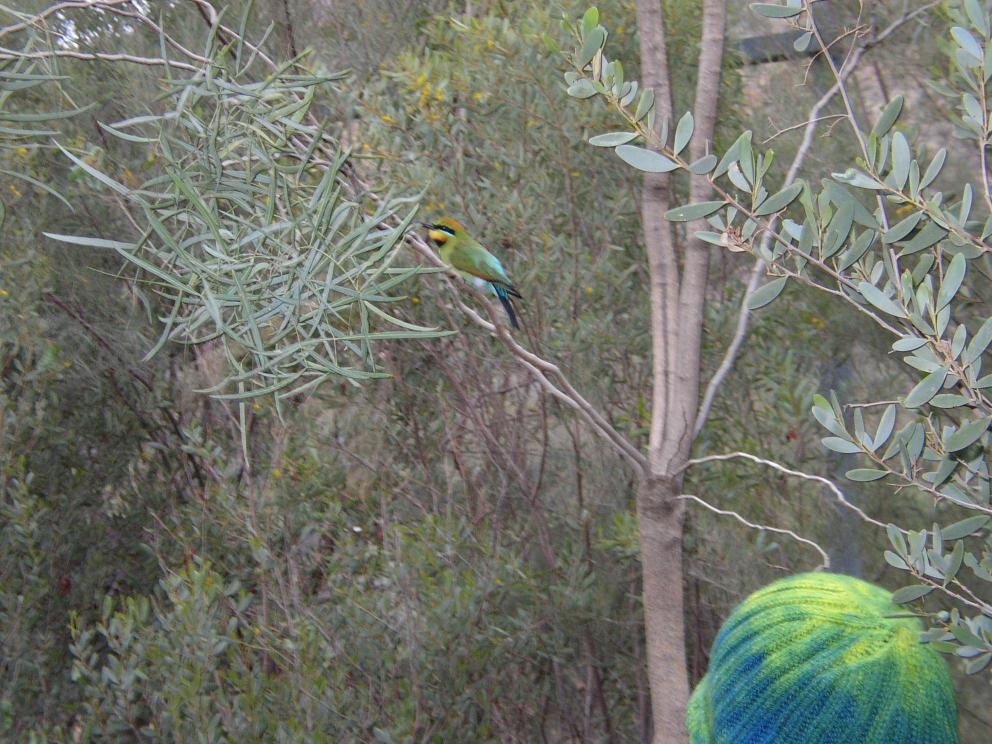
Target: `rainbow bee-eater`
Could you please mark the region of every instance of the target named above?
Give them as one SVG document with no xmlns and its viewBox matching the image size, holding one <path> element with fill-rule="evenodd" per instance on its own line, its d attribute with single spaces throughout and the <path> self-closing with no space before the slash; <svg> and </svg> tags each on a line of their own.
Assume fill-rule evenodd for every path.
<svg viewBox="0 0 992 744">
<path fill-rule="evenodd" d="M 469 235 L 461 223 L 451 217 L 443 217 L 433 223 L 420 223 L 427 228 L 430 240 L 438 246 L 440 257 L 449 265 L 464 275 L 472 277 L 488 284 L 505 309 L 511 325 L 515 329 L 520 329 L 511 298 L 522 299 L 522 295 L 516 290 L 498 258 L 491 253 L 476 240 Z"/>
</svg>

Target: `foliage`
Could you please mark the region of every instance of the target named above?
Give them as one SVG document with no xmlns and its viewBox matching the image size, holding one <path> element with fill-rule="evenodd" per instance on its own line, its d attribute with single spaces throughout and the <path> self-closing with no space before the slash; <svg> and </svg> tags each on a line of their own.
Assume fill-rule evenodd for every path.
<svg viewBox="0 0 992 744">
<path fill-rule="evenodd" d="M 895 592 L 896 602 L 913 602 L 937 590 L 957 603 L 950 611 L 919 609 L 935 625 L 922 639 L 962 658 L 969 674 L 984 670 L 992 659 L 992 607 L 981 584 L 992 581 L 988 555 L 992 547 L 988 454 L 990 407 L 983 390 L 992 384 L 992 376 L 982 376 L 982 359 L 992 340 L 992 319 L 980 322 L 984 298 L 980 283 L 964 281 L 968 274 L 987 271 L 992 214 L 981 220 L 972 184 L 965 182 L 958 197 L 947 198 L 934 187 L 948 154 L 943 148 L 921 164 L 905 133 L 895 128 L 904 102 L 901 97 L 890 102 L 868 134 L 862 133 L 848 111 L 862 155 L 857 164 L 822 181 L 819 188 L 800 179 L 773 187 L 773 154 L 756 149 L 748 130 L 720 157 L 710 154 L 691 164 L 681 156 L 693 134 L 693 116 L 686 112 L 671 132 L 665 121 L 656 135 L 652 94 L 623 77 L 622 67 L 603 55 L 606 35 L 593 8 L 574 29 L 580 40 L 565 80 L 573 97 L 601 96 L 622 116 L 630 131 L 598 135 L 590 144 L 613 147 L 620 158 L 638 170 L 650 172 L 685 171 L 713 182 L 720 199 L 673 208 L 666 216 L 674 222 L 709 222 L 696 236 L 734 252 L 749 251 L 768 265 L 773 279 L 749 296 L 747 306 L 753 310 L 774 302 L 791 280 L 818 288 L 849 304 L 895 338 L 891 349 L 922 374 L 895 403 L 874 401 L 854 407 L 849 417 L 836 397 L 814 396 L 812 413 L 831 435 L 821 440 L 828 451 L 865 456 L 870 467 L 849 468 L 846 478 L 859 483 L 885 479 L 900 491 L 925 495 L 942 508 L 931 530 L 906 530 L 890 523 L 887 533 L 895 551 L 885 551 L 889 564 L 912 575 L 916 582 Z M 984 46 L 990 38 L 988 9 L 971 0 L 953 14 L 957 25 L 951 29 L 952 75 L 936 89 L 961 102 L 960 135 L 977 143 L 979 193 L 985 195 L 985 211 L 992 209 L 984 163 L 988 137 Z M 764 4 L 753 6 L 762 16 L 795 19 L 805 33 L 798 45 L 821 33 L 805 4 Z M 866 421 L 865 410 L 880 409 L 873 424 Z M 628 143 L 642 139 L 648 147 Z"/>
</svg>

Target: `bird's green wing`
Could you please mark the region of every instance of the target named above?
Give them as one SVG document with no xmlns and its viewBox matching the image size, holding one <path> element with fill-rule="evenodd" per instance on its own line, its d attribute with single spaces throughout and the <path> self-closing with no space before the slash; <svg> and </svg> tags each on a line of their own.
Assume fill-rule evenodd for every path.
<svg viewBox="0 0 992 744">
<path fill-rule="evenodd" d="M 512 287 L 512 283 L 499 260 L 474 240 L 472 243 L 456 247 L 451 253 L 450 262 L 454 268 L 487 281 L 500 283 Z"/>
</svg>

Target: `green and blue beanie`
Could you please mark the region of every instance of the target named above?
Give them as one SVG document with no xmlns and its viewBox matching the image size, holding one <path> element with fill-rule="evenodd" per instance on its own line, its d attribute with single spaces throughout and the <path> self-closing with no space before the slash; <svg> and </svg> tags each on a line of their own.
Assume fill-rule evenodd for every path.
<svg viewBox="0 0 992 744">
<path fill-rule="evenodd" d="M 858 579 L 829 573 L 807 573 L 780 580 L 752 594 L 734 610 L 718 634 L 711 653 L 709 669 L 690 699 L 686 718 L 692 744 L 958 744 L 954 691 L 945 660 L 934 650 L 918 641 L 922 624 L 892 602 L 890 592 Z"/>
</svg>

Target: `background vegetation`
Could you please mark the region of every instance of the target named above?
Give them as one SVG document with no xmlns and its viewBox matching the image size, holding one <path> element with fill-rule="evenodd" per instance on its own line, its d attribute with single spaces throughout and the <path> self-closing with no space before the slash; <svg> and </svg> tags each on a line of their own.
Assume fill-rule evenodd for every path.
<svg viewBox="0 0 992 744">
<path fill-rule="evenodd" d="M 614 110 L 567 97 L 562 80 L 572 42 L 560 21 L 582 16 L 581 3 L 415 1 L 231 3 L 220 20 L 265 51 L 230 43 L 197 2 L 103 3 L 104 9 L 65 10 L 19 29 L 15 25 L 50 6 L 33 0 L 0 13 L 0 46 L 20 51 L 0 58 L 0 198 L 5 208 L 0 248 L 0 736 L 7 741 L 649 741 L 651 725 L 646 675 L 634 480 L 627 466 L 489 336 L 466 324 L 438 277 L 405 250 L 366 290 L 402 331 L 361 341 L 336 337 L 334 366 L 307 344 L 336 330 L 274 320 L 265 328 L 186 301 L 203 276 L 195 238 L 208 232 L 231 247 L 279 214 L 298 215 L 338 151 L 293 152 L 296 131 L 323 131 L 353 153 L 347 166 L 362 198 L 341 194 L 341 218 L 286 234 L 280 251 L 316 246 L 335 258 L 310 272 L 298 306 L 326 319 L 317 288 L 327 272 L 365 263 L 352 234 L 367 221 L 379 248 L 394 245 L 419 202 L 421 219 L 449 212 L 462 218 L 503 261 L 525 296 L 522 341 L 557 364 L 617 430 L 643 449 L 650 426 L 651 355 L 638 174 L 608 151 L 587 146 L 588 137 L 618 127 Z M 856 461 L 824 450 L 811 408 L 816 392 L 858 401 L 906 386 L 907 372 L 878 363 L 892 342 L 844 304 L 795 284 L 759 315 L 696 446 L 696 455 L 743 451 L 838 480 Z M 827 547 L 834 567 L 897 589 L 905 578 L 880 558 L 889 541 L 817 487 L 747 463 L 729 461 L 691 470 L 684 490 L 760 523 L 793 530 Z M 690 506 L 684 543 L 687 646 L 692 682 L 705 673 L 708 649 L 723 617 L 747 593 L 774 578 L 817 566 L 819 556 L 801 543 Z M 955 7 L 934 6 L 875 49 L 851 84 L 858 113 L 870 122 L 897 92 L 907 97 L 899 128 L 928 151 L 949 148 L 941 186 L 956 199 L 973 163 L 973 146 L 948 140 L 955 104 L 924 83 L 950 77 L 948 32 Z M 795 126 L 832 81 L 820 64 L 804 80 L 795 61 L 750 66 L 735 46 L 726 65 L 716 150 L 723 153 L 747 127 L 786 163 L 800 143 Z M 182 183 L 213 188 L 200 222 L 179 224 L 190 257 L 184 286 L 162 287 L 122 257 L 144 234 L 149 213 L 166 223 L 193 203 Z M 736 322 L 750 263 L 722 250 L 713 256 L 703 367 L 716 369 Z M 226 133 L 243 126 L 242 146 L 270 154 L 273 191 L 244 199 L 212 169 L 211 132 Z M 105 58 L 23 57 L 43 48 L 160 58 L 175 50 L 154 28 L 196 55 L 219 54 L 230 73 L 184 100 L 177 69 Z M 924 530 L 939 513 L 933 499 L 898 498 L 881 483 L 846 483 L 849 498 L 880 521 Z M 967 676 L 954 660 L 963 742 L 986 742 L 992 722 L 988 675 Z M 613 56 L 638 77 L 635 3 L 611 0 L 598 5 Z M 696 1 L 667 0 L 671 59 L 695 59 L 700 31 Z M 854 145 L 825 122 L 804 175 L 812 183 L 854 160 Z M 236 396 L 265 386 L 276 370 L 322 384 L 280 395 Z M 733 2 L 733 37 L 778 31 Z M 688 65 L 672 69 L 676 112 L 689 107 L 695 71 Z M 268 275 L 253 288 L 237 270 L 215 281 L 265 304 Z M 369 311 L 358 301 L 333 308 L 335 318 L 362 325 Z M 263 61 L 301 56 L 301 65 L 274 75 Z M 51 240 L 44 234 L 95 236 L 121 245 Z M 99 173 L 144 197 L 144 207 L 100 180 Z M 300 109 L 292 96 L 307 96 L 304 73 L 323 81 Z M 163 326 L 177 339 L 216 334 L 197 346 L 162 339 Z M 978 288 L 968 300 L 976 318 L 988 313 Z M 211 398 L 198 391 L 215 387 L 233 397 Z M 981 286 L 984 264 L 968 279 Z"/>
</svg>

